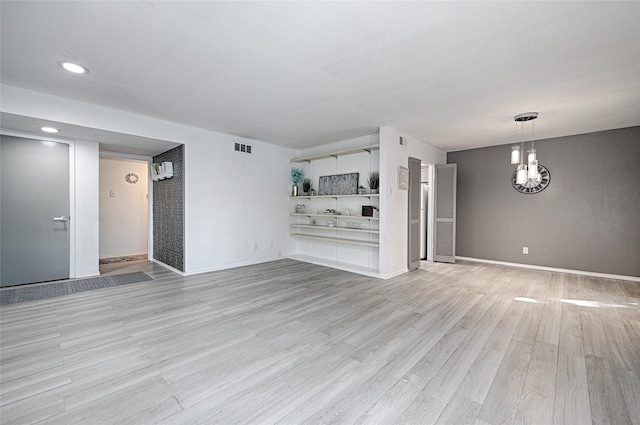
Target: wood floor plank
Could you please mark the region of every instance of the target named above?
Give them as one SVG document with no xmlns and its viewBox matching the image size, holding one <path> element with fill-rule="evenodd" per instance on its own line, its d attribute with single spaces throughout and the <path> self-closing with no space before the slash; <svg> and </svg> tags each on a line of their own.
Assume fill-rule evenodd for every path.
<svg viewBox="0 0 640 425">
<path fill-rule="evenodd" d="M 143 271 L 155 280 L 1 307 L 0 312 L 0 397 L 2 424 L 234 424 L 393 423 L 398 424 L 473 423 L 480 425 L 507 423 L 605 424 L 609 423 L 638 425 L 640 343 L 640 283 L 460 261 L 455 264 L 428 263 L 418 270 L 386 281 L 287 259 L 186 277 L 146 261 L 126 268 L 131 271 Z"/>
<path fill-rule="evenodd" d="M 465 425 L 475 425 L 482 406 L 460 395 L 456 395 L 451 400 L 436 422 L 436 425 L 446 425 L 450 424 Z"/>
<path fill-rule="evenodd" d="M 627 408 L 624 396 L 613 365 L 608 363 L 601 357 L 591 355 L 587 355 L 585 359 L 592 420 L 594 423 L 603 424 L 629 425 L 632 424 L 629 412 Z"/>
<path fill-rule="evenodd" d="M 552 423 L 555 394 L 556 370 L 556 365 L 558 354 L 558 346 L 540 341 L 537 341 L 534 345 L 521 396 L 518 405 L 518 409 L 516 413 L 515 424 L 519 425 L 524 424 L 537 424 Z"/>
<path fill-rule="evenodd" d="M 515 418 L 521 393 L 523 388 L 532 353 L 533 347 L 530 345 L 516 340 L 512 340 L 483 405 L 479 418 L 484 421 L 493 425 L 508 424 L 512 424 Z"/>
<path fill-rule="evenodd" d="M 558 425 L 588 424 L 592 422 L 590 407 L 585 361 L 583 356 L 577 356 L 569 350 L 564 350 L 560 349 L 558 355 L 558 363 L 556 376 L 554 401 L 553 410 L 553 424 Z"/>
</svg>

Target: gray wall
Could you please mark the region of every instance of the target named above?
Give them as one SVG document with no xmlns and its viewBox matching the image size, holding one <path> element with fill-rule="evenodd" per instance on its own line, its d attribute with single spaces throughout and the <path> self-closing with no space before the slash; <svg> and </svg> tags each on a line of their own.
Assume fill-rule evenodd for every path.
<svg viewBox="0 0 640 425">
<path fill-rule="evenodd" d="M 550 171 L 551 182 L 545 190 L 537 194 L 521 194 L 512 189 L 511 178 L 516 166 L 509 164 L 511 144 L 471 150 L 447 153 L 448 163 L 458 163 L 456 255 L 467 257 L 629 276 L 640 276 L 640 127 L 628 128 L 536 141 L 538 161 Z M 522 255 L 523 246 L 529 247 L 529 255 Z"/>
<path fill-rule="evenodd" d="M 153 162 L 172 162 L 174 174 L 173 178 L 153 182 L 153 258 L 178 270 L 184 271 L 184 199 L 183 156 L 184 144 L 154 157 Z"/>
</svg>

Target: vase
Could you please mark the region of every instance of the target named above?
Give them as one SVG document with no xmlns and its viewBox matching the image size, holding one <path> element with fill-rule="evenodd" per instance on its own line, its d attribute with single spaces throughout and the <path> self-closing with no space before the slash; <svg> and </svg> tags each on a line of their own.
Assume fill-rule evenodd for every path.
<svg viewBox="0 0 640 425">
<path fill-rule="evenodd" d="M 292 187 L 291 196 L 298 196 L 298 186 L 297 184 L 293 184 Z"/>
</svg>

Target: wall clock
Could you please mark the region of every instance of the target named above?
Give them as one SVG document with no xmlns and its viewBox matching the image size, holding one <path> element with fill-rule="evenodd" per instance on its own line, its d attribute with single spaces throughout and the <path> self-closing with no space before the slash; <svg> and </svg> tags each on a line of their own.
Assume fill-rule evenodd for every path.
<svg viewBox="0 0 640 425">
<path fill-rule="evenodd" d="M 538 193 L 545 189 L 549 185 L 550 181 L 550 174 L 548 170 L 543 165 L 538 164 L 538 174 L 540 177 L 540 179 L 529 179 L 522 185 L 516 183 L 517 171 L 513 173 L 512 180 L 512 184 L 515 190 L 521 193 L 528 194 L 533 194 Z"/>
<path fill-rule="evenodd" d="M 127 182 L 133 184 L 137 183 L 139 179 L 138 175 L 134 173 L 130 173 L 125 176 Z"/>
</svg>

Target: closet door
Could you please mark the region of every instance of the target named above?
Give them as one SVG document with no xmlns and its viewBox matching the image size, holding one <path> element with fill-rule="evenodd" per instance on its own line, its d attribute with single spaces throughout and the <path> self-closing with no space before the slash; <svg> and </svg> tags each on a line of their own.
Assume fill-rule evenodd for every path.
<svg viewBox="0 0 640 425">
<path fill-rule="evenodd" d="M 421 160 L 414 158 L 409 158 L 408 169 L 409 167 L 408 207 L 408 268 L 410 271 L 419 268 L 420 264 L 420 219 L 421 197 Z"/>
<path fill-rule="evenodd" d="M 455 263 L 456 216 L 456 188 L 457 164 L 435 165 L 435 180 L 434 184 L 435 192 L 435 224 L 434 235 L 435 247 L 433 261 Z"/>
</svg>

